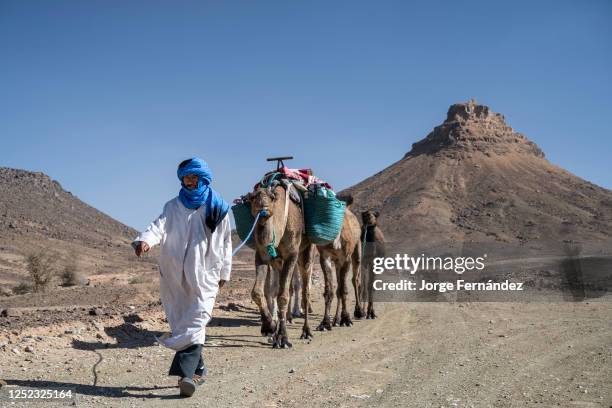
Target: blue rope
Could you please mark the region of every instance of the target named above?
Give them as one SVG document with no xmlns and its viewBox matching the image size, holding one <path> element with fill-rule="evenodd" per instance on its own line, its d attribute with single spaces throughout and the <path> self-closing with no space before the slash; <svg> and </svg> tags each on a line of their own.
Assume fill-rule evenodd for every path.
<svg viewBox="0 0 612 408">
<path fill-rule="evenodd" d="M 235 256 L 236 254 L 249 239 L 250 239 L 255 227 L 258 220 L 261 215 L 265 215 L 265 210 L 261 210 L 257 215 L 249 232 L 246 237 L 235 249 L 232 253 L 232 256 Z"/>
</svg>

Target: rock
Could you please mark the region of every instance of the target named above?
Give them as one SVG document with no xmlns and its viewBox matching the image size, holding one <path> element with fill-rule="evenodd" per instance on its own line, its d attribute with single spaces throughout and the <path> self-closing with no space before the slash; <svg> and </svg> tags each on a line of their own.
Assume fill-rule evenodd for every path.
<svg viewBox="0 0 612 408">
<path fill-rule="evenodd" d="M 1 311 L 0 316 L 5 317 L 18 317 L 22 316 L 22 312 L 20 310 L 12 308 L 8 308 Z"/>
<path fill-rule="evenodd" d="M 295 373 L 296 372 L 295 368 L 290 368 L 289 371 L 289 373 Z"/>
<path fill-rule="evenodd" d="M 95 308 L 91 308 L 88 313 L 88 314 L 92 316 L 96 316 L 100 314 L 98 310 Z"/>
<path fill-rule="evenodd" d="M 14 354 L 19 355 L 21 354 L 17 348 L 14 348 L 11 350 Z"/>
<path fill-rule="evenodd" d="M 34 348 L 31 346 L 29 345 L 24 348 L 25 353 L 26 352 L 32 353 L 34 352 Z"/>
</svg>

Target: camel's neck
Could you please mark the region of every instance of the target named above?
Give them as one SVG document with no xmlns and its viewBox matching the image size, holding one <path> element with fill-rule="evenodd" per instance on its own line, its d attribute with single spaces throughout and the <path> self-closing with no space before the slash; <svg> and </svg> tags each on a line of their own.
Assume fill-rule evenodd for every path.
<svg viewBox="0 0 612 408">
<path fill-rule="evenodd" d="M 285 225 L 286 222 L 285 217 L 285 201 L 286 197 L 285 190 L 281 188 L 279 196 L 277 200 L 275 200 L 274 205 L 272 221 L 274 228 L 274 232 L 277 238 L 280 239 L 284 233 Z"/>
</svg>

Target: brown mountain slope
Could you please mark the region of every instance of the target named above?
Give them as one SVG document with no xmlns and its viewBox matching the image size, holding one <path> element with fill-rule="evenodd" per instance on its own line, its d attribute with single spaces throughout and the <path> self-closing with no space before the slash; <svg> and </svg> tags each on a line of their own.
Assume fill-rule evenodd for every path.
<svg viewBox="0 0 612 408">
<path fill-rule="evenodd" d="M 611 239 L 612 233 L 612 191 L 594 185 L 548 162 L 539 148 L 506 124 L 503 116 L 490 111 L 488 107 L 471 102 L 451 105 L 445 121 L 422 140 L 414 144 L 411 151 L 400 160 L 384 170 L 345 190 L 353 194 L 357 211 L 373 207 L 381 212 L 380 224 L 391 240 L 398 241 L 440 242 L 447 241 L 524 243 L 529 242 L 599 242 Z"/>
<path fill-rule="evenodd" d="M 137 232 L 83 202 L 62 188 L 60 184 L 44 174 L 9 168 L 0 168 L 0 283 L 4 294 L 20 282 L 31 283 L 27 276 L 25 258 L 29 254 L 44 249 L 56 259 L 56 269 L 60 270 L 71 261 L 75 262 L 80 275 L 91 280 L 93 286 L 107 281 L 99 278 L 123 272 L 126 280 L 138 271 L 152 271 L 154 257 L 150 257 L 144 262 L 138 262 L 132 253 L 130 243 Z M 59 282 L 55 279 L 50 288 L 54 290 Z M 57 295 L 51 292 L 51 298 Z M 32 298 L 32 304 L 37 302 Z"/>
<path fill-rule="evenodd" d="M 59 183 L 43 173 L 0 167 L 0 236 L 24 236 L 59 239 L 65 241 L 77 241 L 83 245 L 91 247 L 122 243 L 135 236 L 135 231 L 85 203 L 63 189 Z"/>
</svg>

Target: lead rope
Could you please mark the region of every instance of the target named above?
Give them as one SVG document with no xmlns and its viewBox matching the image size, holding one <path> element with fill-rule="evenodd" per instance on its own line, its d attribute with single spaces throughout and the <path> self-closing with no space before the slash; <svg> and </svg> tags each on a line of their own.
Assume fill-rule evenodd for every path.
<svg viewBox="0 0 612 408">
<path fill-rule="evenodd" d="M 362 245 L 362 257 L 363 257 L 365 252 L 365 248 L 367 236 L 367 226 L 364 225 L 364 235 Z"/>
<path fill-rule="evenodd" d="M 236 248 L 232 253 L 232 256 L 235 256 L 237 252 L 241 249 L 244 244 L 249 241 L 254 230 L 257 222 L 260 216 L 265 215 L 266 212 L 262 209 L 257 215 L 249 232 L 246 237 Z"/>
</svg>

